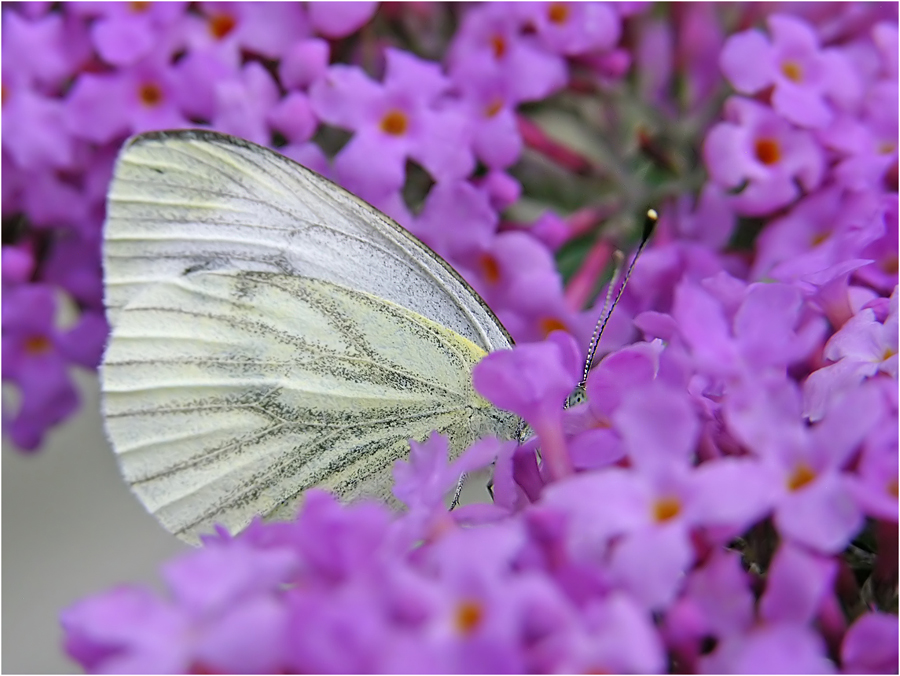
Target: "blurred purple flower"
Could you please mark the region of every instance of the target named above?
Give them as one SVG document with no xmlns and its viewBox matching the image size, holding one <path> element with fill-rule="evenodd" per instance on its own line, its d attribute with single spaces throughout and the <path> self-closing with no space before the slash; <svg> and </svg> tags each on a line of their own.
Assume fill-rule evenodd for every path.
<svg viewBox="0 0 900 676">
<path fill-rule="evenodd" d="M 852 453 L 881 418 L 881 406 L 878 393 L 870 388 L 860 388 L 844 397 L 839 405 L 832 406 L 822 420 L 810 429 L 805 426 L 801 416 L 799 391 L 790 381 L 774 378 L 768 383 L 747 383 L 743 392 L 735 392 L 727 402 L 725 411 L 728 427 L 743 444 L 761 459 L 770 476 L 769 485 L 777 494 L 774 520 L 781 536 L 823 553 L 834 553 L 842 550 L 863 524 L 862 510 L 854 498 L 849 478 L 843 469 Z"/>
<path fill-rule="evenodd" d="M 806 624 L 814 620 L 826 595 L 831 593 L 837 571 L 837 565 L 835 561 L 807 551 L 788 541 L 784 541 L 776 552 L 766 576 L 766 589 L 760 600 L 759 611 L 761 618 L 770 623 L 787 622 Z"/>
<path fill-rule="evenodd" d="M 819 128 L 827 126 L 834 117 L 833 101 L 839 103 L 842 108 L 852 108 L 861 96 L 861 85 L 848 60 L 835 49 L 820 49 L 818 37 L 808 23 L 785 14 L 774 14 L 766 18 L 772 41 L 756 30 L 750 30 L 731 36 L 725 43 L 721 56 L 721 69 L 738 91 L 745 94 L 754 94 L 768 87 L 773 87 L 772 104 L 775 111 L 786 119 L 802 127 Z"/>
<path fill-rule="evenodd" d="M 489 248 L 496 232 L 497 214 L 491 207 L 486 194 L 467 181 L 444 181 L 433 186 L 418 217 L 408 222 L 407 226 L 410 231 L 445 259 L 458 265 L 467 266 L 478 260 L 481 253 Z"/>
<path fill-rule="evenodd" d="M 898 633 L 898 616 L 893 614 L 871 612 L 863 615 L 852 624 L 845 636 L 841 648 L 841 660 L 845 672 L 869 674 L 894 673 L 898 670 L 898 651 L 896 638 Z"/>
<path fill-rule="evenodd" d="M 271 59 L 279 59 L 297 39 L 311 37 L 311 28 L 303 7 L 296 3 L 256 2 L 204 2 L 199 7 L 200 15 L 186 14 L 182 21 L 186 44 L 189 50 L 198 53 L 211 52 L 225 64 L 237 68 L 241 63 L 241 52 L 245 51 Z"/>
<path fill-rule="evenodd" d="M 119 67 L 130 66 L 147 56 L 155 49 L 159 50 L 161 41 L 167 37 L 166 33 L 184 16 L 187 3 L 181 2 L 168 2 L 164 3 L 107 3 L 103 6 L 96 7 L 97 18 L 91 25 L 91 39 L 98 54 L 106 63 Z M 178 48 L 177 43 L 166 46 L 171 50 Z"/>
<path fill-rule="evenodd" d="M 313 38 L 313 39 L 295 41 L 285 53 L 279 64 L 278 74 L 282 85 L 287 89 L 305 89 L 317 80 L 326 74 L 329 62 L 329 44 L 324 40 Z M 318 3 L 310 7 L 317 7 Z"/>
<path fill-rule="evenodd" d="M 611 4 L 600 2 L 585 3 L 575 2 L 535 2 L 516 6 L 523 22 L 532 26 L 544 46 L 551 52 L 567 55 L 608 51 L 617 44 L 621 35 L 621 21 Z"/>
<path fill-rule="evenodd" d="M 523 34 L 524 23 L 515 11 L 501 3 L 487 3 L 467 12 L 450 48 L 448 59 L 450 76 L 457 82 L 485 79 L 492 82 L 502 82 L 510 104 L 543 98 L 564 86 L 567 77 L 564 60 L 542 49 L 533 36 Z"/>
<path fill-rule="evenodd" d="M 710 131 L 704 144 L 703 155 L 712 179 L 724 188 L 733 190 L 747 184 L 734 198 L 734 204 L 738 212 L 750 215 L 762 215 L 788 205 L 800 195 L 797 182 L 808 192 L 817 187 L 821 181 L 824 169 L 824 152 L 808 132 L 796 129 L 770 109 L 749 99 L 734 97 L 726 102 L 724 111 L 726 122 L 715 125 Z"/>
<path fill-rule="evenodd" d="M 374 15 L 378 7 L 378 2 L 315 2 L 307 5 L 309 20 L 316 32 L 328 38 L 340 38 L 352 34 L 364 26 Z"/>
<path fill-rule="evenodd" d="M 870 191 L 852 193 L 836 186 L 821 189 L 800 201 L 784 216 L 773 220 L 758 239 L 758 250 L 752 274 L 755 279 L 769 278 L 786 282 L 804 280 L 831 267 L 860 256 L 863 249 L 884 235 L 884 201 L 878 193 Z"/>
<path fill-rule="evenodd" d="M 91 368 L 97 366 L 104 345 L 107 327 L 101 315 L 85 314 L 72 329 L 64 331 L 56 327 L 57 302 L 51 286 L 31 284 L 5 289 L 3 307 L 3 379 L 17 384 L 20 399 L 16 414 L 3 420 L 12 439 L 21 449 L 32 450 L 38 447 L 46 430 L 74 413 L 80 399 L 67 371 L 70 362 Z"/>
<path fill-rule="evenodd" d="M 45 93 L 49 93 L 62 86 L 65 80 L 73 76 L 80 65 L 89 58 L 90 52 L 86 31 L 83 25 L 60 13 L 48 13 L 30 20 L 15 12 L 4 12 L 2 25 L 4 76 L 4 89 L 9 86 L 7 75 L 14 72 L 18 80 L 29 85 L 37 85 Z M 4 101 L 4 120 L 6 116 L 6 105 Z"/>
<path fill-rule="evenodd" d="M 17 73 L 8 71 L 4 62 L 2 89 L 3 93 L 3 150 L 19 168 L 26 170 L 41 170 L 46 167 L 65 168 L 72 163 L 74 156 L 73 139 L 67 127 L 66 107 L 59 99 L 47 97 L 32 88 L 28 82 Z"/>
<path fill-rule="evenodd" d="M 259 62 L 250 62 L 243 67 L 236 77 L 217 83 L 215 89 L 216 111 L 212 121 L 214 127 L 228 133 L 262 144 L 268 144 L 272 135 L 265 120 L 279 102 L 279 93 L 277 84 L 267 70 Z M 311 113 L 307 112 L 307 120 L 294 121 L 299 125 L 306 125 L 307 129 L 315 123 L 310 119 Z M 295 137 L 288 137 L 292 141 L 306 141 L 309 137 L 301 138 L 302 131 Z"/>
<path fill-rule="evenodd" d="M 814 673 L 835 673 L 835 667 L 827 658 L 825 644 L 821 636 L 806 626 L 787 623 L 763 625 L 745 634 L 737 634 L 721 642 L 709 656 L 701 659 L 700 673 L 725 673 L 732 674 L 755 673 L 791 673 L 795 674 Z"/>
<path fill-rule="evenodd" d="M 73 135 L 97 143 L 106 143 L 129 134 L 158 129 L 186 127 L 190 125 L 180 106 L 174 71 L 165 59 L 152 55 L 146 59 L 112 74 L 84 74 L 78 79 L 66 101 L 66 125 Z"/>
<path fill-rule="evenodd" d="M 857 314 L 829 339 L 825 346 L 823 357 L 834 363 L 825 366 L 811 374 L 804 384 L 804 412 L 813 421 L 819 420 L 831 406 L 832 401 L 846 391 L 854 389 L 865 379 L 883 373 L 896 380 L 898 376 L 898 294 L 896 287 L 891 297 L 890 313 L 883 323 L 876 321 L 873 310 L 866 309 Z"/>
</svg>

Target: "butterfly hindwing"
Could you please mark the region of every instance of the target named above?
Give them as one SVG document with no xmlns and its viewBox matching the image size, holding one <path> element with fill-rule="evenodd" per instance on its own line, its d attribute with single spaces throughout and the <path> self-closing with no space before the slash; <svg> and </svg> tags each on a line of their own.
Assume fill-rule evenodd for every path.
<svg viewBox="0 0 900 676">
<path fill-rule="evenodd" d="M 256 515 L 292 517 L 304 489 L 319 485 L 347 498 L 367 495 L 389 500 L 393 461 L 408 455 L 408 438 L 423 439 L 434 429 L 449 435 L 453 454 L 485 434 L 513 437 L 516 418 L 492 407 L 472 390 L 470 372 L 484 352 L 468 339 L 407 309 L 373 295 L 319 280 L 275 272 L 198 272 L 155 283 L 137 294 L 120 312 L 102 371 L 107 427 L 125 477 L 143 503 L 170 530 L 191 541 L 218 522 L 236 533 Z"/>
</svg>

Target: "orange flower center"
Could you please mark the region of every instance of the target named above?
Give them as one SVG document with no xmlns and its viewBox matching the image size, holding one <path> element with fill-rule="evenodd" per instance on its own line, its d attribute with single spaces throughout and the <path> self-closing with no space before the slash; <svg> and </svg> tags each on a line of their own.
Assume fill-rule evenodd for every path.
<svg viewBox="0 0 900 676">
<path fill-rule="evenodd" d="M 890 480 L 887 486 L 887 493 L 895 499 L 898 499 L 898 479 L 895 477 Z"/>
<path fill-rule="evenodd" d="M 394 109 L 387 113 L 382 119 L 380 126 L 381 130 L 389 135 L 399 136 L 405 133 L 408 127 L 408 118 L 404 112 Z"/>
<path fill-rule="evenodd" d="M 146 11 L 150 8 L 151 4 L 150 2 L 129 2 L 129 8 L 135 13 L 142 13 Z"/>
<path fill-rule="evenodd" d="M 237 22 L 234 17 L 226 14 L 218 14 L 209 18 L 209 30 L 215 39 L 220 40 L 227 36 L 235 27 Z"/>
<path fill-rule="evenodd" d="M 463 634 L 468 634 L 475 630 L 480 624 L 483 618 L 483 609 L 477 601 L 467 600 L 459 604 L 456 612 L 455 621 L 456 628 Z"/>
<path fill-rule="evenodd" d="M 491 118 L 495 116 L 503 107 L 503 100 L 499 98 L 496 98 L 486 107 L 485 112 L 486 117 Z"/>
<path fill-rule="evenodd" d="M 828 240 L 830 236 L 830 232 L 820 232 L 813 236 L 811 240 L 811 246 L 816 247 Z"/>
<path fill-rule="evenodd" d="M 889 274 L 897 274 L 900 269 L 900 263 L 897 256 L 890 256 L 881 261 L 881 267 L 883 271 Z"/>
<path fill-rule="evenodd" d="M 761 139 L 756 142 L 755 148 L 757 159 L 765 165 L 771 165 L 777 163 L 780 159 L 780 148 L 777 142 L 771 139 Z"/>
<path fill-rule="evenodd" d="M 499 282 L 501 276 L 500 271 L 500 267 L 496 259 L 491 254 L 483 254 L 480 258 L 481 271 L 486 281 L 493 285 Z"/>
<path fill-rule="evenodd" d="M 51 341 L 46 336 L 36 335 L 28 338 L 25 342 L 25 351 L 31 355 L 39 355 L 49 352 L 52 346 Z"/>
<path fill-rule="evenodd" d="M 812 482 L 817 477 L 815 472 L 809 465 L 802 463 L 795 468 L 788 480 L 788 487 L 792 492 L 800 489 Z"/>
<path fill-rule="evenodd" d="M 490 41 L 493 52 L 496 59 L 502 58 L 506 52 L 506 42 L 503 36 L 499 35 L 493 35 Z"/>
<path fill-rule="evenodd" d="M 555 317 L 548 317 L 540 320 L 539 325 L 544 337 L 549 336 L 554 331 L 563 330 L 567 330 L 567 328 L 563 321 Z"/>
<path fill-rule="evenodd" d="M 790 80 L 796 83 L 800 83 L 803 78 L 803 72 L 801 67 L 796 61 L 785 61 L 781 66 L 782 73 Z"/>
<path fill-rule="evenodd" d="M 658 500 L 654 506 L 654 517 L 657 522 L 665 522 L 677 516 L 681 510 L 681 501 L 674 497 L 665 497 Z"/>
<path fill-rule="evenodd" d="M 161 88 L 155 83 L 145 83 L 140 87 L 139 94 L 139 98 L 144 105 L 148 107 L 154 107 L 162 103 L 163 95 Z"/>
<path fill-rule="evenodd" d="M 563 24 L 568 20 L 570 12 L 569 7 L 562 3 L 551 3 L 549 7 L 548 6 L 547 16 L 550 22 L 556 24 Z"/>
</svg>

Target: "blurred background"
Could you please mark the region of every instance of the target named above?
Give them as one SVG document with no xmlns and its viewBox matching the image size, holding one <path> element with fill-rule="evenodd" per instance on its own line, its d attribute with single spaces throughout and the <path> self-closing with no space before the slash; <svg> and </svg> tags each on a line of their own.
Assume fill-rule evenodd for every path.
<svg viewBox="0 0 900 676">
<path fill-rule="evenodd" d="M 41 452 L 28 455 L 17 451 L 6 435 L 3 439 L 2 484 L 2 672 L 7 673 L 69 673 L 82 671 L 78 665 L 68 660 L 61 648 L 62 634 L 58 619 L 59 611 L 86 595 L 97 593 L 117 583 L 149 582 L 158 585 L 158 564 L 187 547 L 162 529 L 130 493 L 118 473 L 115 458 L 104 435 L 99 408 L 99 385 L 95 374 L 80 370 L 74 373 L 84 402 L 80 413 L 50 433 Z"/>
</svg>

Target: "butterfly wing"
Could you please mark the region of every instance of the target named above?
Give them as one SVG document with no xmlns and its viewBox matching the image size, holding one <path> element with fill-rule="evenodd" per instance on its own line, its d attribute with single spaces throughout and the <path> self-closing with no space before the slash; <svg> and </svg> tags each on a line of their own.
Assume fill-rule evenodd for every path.
<svg viewBox="0 0 900 676">
<path fill-rule="evenodd" d="M 236 533 L 257 516 L 292 517 L 305 489 L 320 485 L 347 499 L 365 495 L 390 500 L 392 463 L 408 454 L 410 438 L 422 440 L 434 429 L 449 435 L 454 456 L 481 435 L 514 436 L 516 417 L 492 407 L 471 388 L 470 369 L 485 353 L 468 339 L 390 301 L 324 281 L 275 273 L 217 271 L 190 274 L 152 285 L 122 309 L 102 370 L 107 427 L 124 476 L 142 502 L 169 530 L 192 542 L 218 522 Z"/>
<path fill-rule="evenodd" d="M 516 420 L 486 404 L 470 387 L 470 370 L 484 352 L 508 347 L 512 340 L 480 298 L 444 261 L 381 213 L 320 176 L 265 148 L 221 134 L 194 131 L 153 133 L 134 138 L 121 153 L 110 190 L 104 238 L 106 301 L 113 331 L 102 369 L 106 425 L 124 475 L 146 507 L 170 530 L 191 541 L 218 522 L 237 532 L 256 515 L 291 516 L 304 489 L 320 484 L 349 499 L 358 495 L 390 496 L 390 471 L 393 461 L 408 454 L 408 438 L 423 439 L 433 428 L 449 434 L 454 454 L 482 435 L 514 436 Z"/>
<path fill-rule="evenodd" d="M 323 177 L 266 148 L 229 136 L 207 131 L 150 132 L 130 140 L 119 156 L 109 194 L 104 239 L 104 260 L 106 301 L 110 323 L 115 326 L 120 309 L 144 287 L 196 270 L 251 270 L 277 272 L 319 279 L 384 298 L 451 329 L 488 351 L 508 348 L 513 341 L 482 299 L 437 255 L 385 215 Z"/>
</svg>

